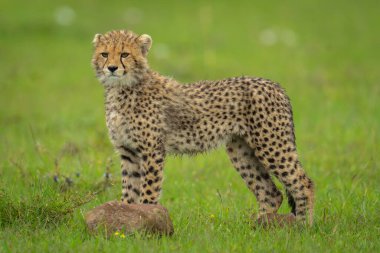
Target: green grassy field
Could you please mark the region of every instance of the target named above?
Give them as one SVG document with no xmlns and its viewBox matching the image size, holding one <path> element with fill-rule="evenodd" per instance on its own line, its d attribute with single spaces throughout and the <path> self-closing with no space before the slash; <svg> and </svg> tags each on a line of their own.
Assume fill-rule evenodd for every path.
<svg viewBox="0 0 380 253">
<path fill-rule="evenodd" d="M 380 163 L 378 157 L 380 153 L 380 43 L 378 1 L 317 1 L 313 4 L 302 1 L 273 2 L 253 1 L 207 3 L 203 1 L 118 1 L 65 1 L 64 5 L 49 1 L 0 1 L 0 240 L 0 252 L 292 252 L 375 252 L 380 250 Z M 203 79 L 217 79 L 244 74 L 265 77 L 281 83 L 292 100 L 296 129 L 297 144 L 303 165 L 316 185 L 315 225 L 311 228 L 251 229 L 248 220 L 257 207 L 255 200 L 229 162 L 222 148 L 198 157 L 169 157 L 166 163 L 164 189 L 161 202 L 170 212 L 175 228 L 174 236 L 158 238 L 139 235 L 107 238 L 91 236 L 86 232 L 83 216 L 86 211 L 109 200 L 118 199 L 121 193 L 119 162 L 108 139 L 104 116 L 102 87 L 95 78 L 90 65 L 92 50 L 91 42 L 94 34 L 120 28 L 151 34 L 154 42 L 149 57 L 151 68 L 185 82 Z M 109 181 L 104 178 L 106 170 L 112 175 Z M 280 212 L 290 211 L 284 202 Z"/>
</svg>

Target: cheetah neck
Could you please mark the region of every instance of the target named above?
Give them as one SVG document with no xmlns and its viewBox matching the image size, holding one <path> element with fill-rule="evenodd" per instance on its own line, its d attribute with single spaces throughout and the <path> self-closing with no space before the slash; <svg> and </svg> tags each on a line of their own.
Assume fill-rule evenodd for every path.
<svg viewBox="0 0 380 253">
<path fill-rule="evenodd" d="M 159 90 L 159 87 L 164 86 L 170 86 L 172 79 L 165 77 L 154 71 L 148 69 L 137 78 L 137 82 L 132 85 L 115 84 L 111 85 L 105 85 L 105 103 L 107 111 L 111 110 L 115 110 L 119 109 L 123 107 L 126 108 L 133 109 L 136 102 L 144 93 L 150 93 L 155 90 Z"/>
</svg>

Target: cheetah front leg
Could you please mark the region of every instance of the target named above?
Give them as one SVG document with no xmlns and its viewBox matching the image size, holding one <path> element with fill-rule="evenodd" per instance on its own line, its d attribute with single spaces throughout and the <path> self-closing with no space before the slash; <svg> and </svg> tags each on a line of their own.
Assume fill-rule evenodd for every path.
<svg viewBox="0 0 380 253">
<path fill-rule="evenodd" d="M 140 159 L 138 153 L 134 150 L 125 146 L 118 147 L 118 151 L 120 154 L 121 161 L 122 181 L 122 201 L 130 204 L 133 203 L 140 203 L 141 188 L 143 181 L 144 176 L 144 172 L 140 168 Z"/>
<path fill-rule="evenodd" d="M 141 194 L 140 203 L 147 204 L 157 204 L 160 197 L 162 187 L 163 177 L 163 167 L 164 163 L 165 153 L 163 148 L 159 148 L 155 149 L 150 149 L 143 153 L 140 165 L 144 173 L 144 177 L 143 184 L 141 190 L 142 190 Z"/>
<path fill-rule="evenodd" d="M 237 137 L 226 144 L 227 152 L 234 167 L 238 171 L 248 187 L 255 195 L 259 206 L 259 211 L 258 215 L 259 217 L 263 215 L 277 212 L 282 203 L 283 198 L 281 193 L 271 179 L 269 174 L 262 166 L 255 156 L 254 152 L 245 141 Z"/>
</svg>

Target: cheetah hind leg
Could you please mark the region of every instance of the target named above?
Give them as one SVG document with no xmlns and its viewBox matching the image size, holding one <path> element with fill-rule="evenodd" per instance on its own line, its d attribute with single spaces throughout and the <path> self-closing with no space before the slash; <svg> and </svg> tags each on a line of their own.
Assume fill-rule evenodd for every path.
<svg viewBox="0 0 380 253">
<path fill-rule="evenodd" d="M 275 214 L 281 205 L 283 199 L 282 195 L 273 182 L 269 174 L 262 166 L 255 156 L 254 152 L 244 140 L 239 137 L 234 137 L 226 146 L 228 155 L 234 167 L 238 171 L 248 187 L 254 194 L 258 202 L 259 208 L 258 218 L 259 218 L 268 214 Z"/>
<path fill-rule="evenodd" d="M 314 193 L 314 188 L 313 183 L 309 177 L 308 178 L 298 159 L 298 156 L 294 142 L 285 140 L 281 144 L 281 140 L 278 140 L 282 146 L 281 150 L 275 146 L 265 147 L 260 141 L 255 143 L 256 147 L 255 154 L 258 159 L 265 169 L 267 171 L 274 174 L 285 187 L 287 192 L 289 203 L 292 209 L 292 212 L 296 217 L 298 221 L 308 222 L 309 225 L 312 225 L 313 221 Z M 253 146 L 254 144 L 249 143 Z"/>
</svg>

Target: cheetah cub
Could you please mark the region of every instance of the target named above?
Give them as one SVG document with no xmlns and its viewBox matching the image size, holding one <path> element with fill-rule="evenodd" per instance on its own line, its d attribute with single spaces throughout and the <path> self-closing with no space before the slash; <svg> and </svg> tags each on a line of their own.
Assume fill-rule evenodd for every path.
<svg viewBox="0 0 380 253">
<path fill-rule="evenodd" d="M 201 81 L 189 84 L 181 84 L 177 81 L 154 72 L 148 66 L 147 55 L 152 43 L 151 36 L 144 34 L 139 36 L 130 31 L 122 30 L 95 35 L 93 42 L 94 50 L 92 65 L 98 78 L 105 88 L 105 101 L 106 121 L 111 141 L 121 157 L 122 185 L 122 200 L 128 203 L 142 203 L 157 204 L 162 187 L 164 159 L 167 154 L 191 154 L 203 152 L 224 144 L 231 162 L 255 196 L 259 206 L 259 217 L 266 214 L 276 213 L 280 206 L 283 198 L 281 193 L 271 179 L 271 173 L 285 186 L 290 204 L 297 220 L 312 223 L 314 198 L 313 183 L 305 174 L 297 155 L 291 107 L 288 97 L 279 85 L 269 80 L 249 77 L 238 77 L 215 81 Z"/>
</svg>

